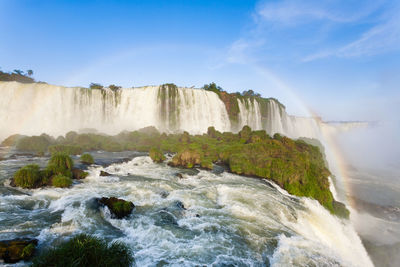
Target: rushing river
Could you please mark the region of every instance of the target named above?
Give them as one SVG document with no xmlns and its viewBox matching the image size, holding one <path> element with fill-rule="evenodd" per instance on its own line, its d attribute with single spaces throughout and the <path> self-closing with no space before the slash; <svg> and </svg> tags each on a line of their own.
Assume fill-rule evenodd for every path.
<svg viewBox="0 0 400 267">
<path fill-rule="evenodd" d="M 8 186 L 8 180 L 19 167 L 31 163 L 37 163 L 42 166 L 46 165 L 48 158 L 44 157 L 17 156 L 0 162 L 0 240 L 22 237 L 34 237 L 38 239 L 40 249 L 81 232 L 92 234 L 110 240 L 118 240 L 130 245 L 135 261 L 135 266 L 269 266 L 371 266 L 371 262 L 354 229 L 348 222 L 332 216 L 314 200 L 292 197 L 273 184 L 264 181 L 231 174 L 218 167 L 212 172 L 201 170 L 184 170 L 154 163 L 146 155 L 133 152 L 112 153 L 93 152 L 96 163 L 88 168 L 89 175 L 86 179 L 74 183 L 72 187 L 64 189 L 50 187 L 32 190 L 23 190 Z M 109 197 L 113 196 L 131 201 L 137 206 L 130 217 L 120 220 L 111 218 L 109 211 L 96 205 L 95 197 Z M 102 169 L 112 175 L 105 177 L 99 175 Z M 124 158 L 130 158 L 127 162 L 112 163 Z M 73 158 L 78 165 L 78 157 Z"/>
</svg>

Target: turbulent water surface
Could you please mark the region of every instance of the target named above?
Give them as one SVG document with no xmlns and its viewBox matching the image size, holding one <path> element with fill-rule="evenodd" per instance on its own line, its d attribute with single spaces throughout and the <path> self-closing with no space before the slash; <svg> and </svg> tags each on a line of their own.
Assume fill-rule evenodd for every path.
<svg viewBox="0 0 400 267">
<path fill-rule="evenodd" d="M 74 183 L 70 189 L 50 188 L 24 190 L 8 187 L 7 180 L 20 166 L 34 162 L 44 166 L 48 159 L 21 155 L 9 160 L 0 161 L 0 180 L 5 184 L 0 186 L 0 240 L 28 236 L 38 238 L 40 249 L 80 231 L 113 240 L 119 240 L 131 246 L 136 266 L 161 266 L 165 265 L 186 266 L 202 265 L 219 266 L 370 266 L 370 261 L 357 235 L 351 225 L 332 216 L 314 200 L 293 197 L 274 185 L 262 180 L 243 177 L 224 172 L 219 166 L 214 172 L 172 168 L 164 164 L 155 164 L 145 155 L 133 152 L 113 153 L 93 152 L 97 164 L 89 167 L 90 175 L 84 180 Z M 137 207 L 129 218 L 120 220 L 111 218 L 108 209 L 99 207 L 94 198 L 114 196 L 132 201 Z M 101 169 L 113 175 L 105 177 L 99 176 Z M 108 164 L 130 157 L 128 162 Z M 178 178 L 177 173 L 182 173 L 183 178 Z"/>
</svg>

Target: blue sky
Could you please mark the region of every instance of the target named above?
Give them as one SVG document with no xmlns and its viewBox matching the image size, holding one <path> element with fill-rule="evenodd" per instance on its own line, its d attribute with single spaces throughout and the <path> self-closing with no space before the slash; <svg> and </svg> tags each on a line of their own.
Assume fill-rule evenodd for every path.
<svg viewBox="0 0 400 267">
<path fill-rule="evenodd" d="M 174 1 L 53 1 L 31 0 L 0 0 L 0 66 L 3 71 L 17 69 L 33 69 L 35 78 L 52 84 L 86 86 L 91 82 L 97 82 L 107 85 L 113 83 L 127 87 L 172 82 L 182 86 L 200 86 L 213 81 L 232 92 L 252 89 L 267 97 L 272 96 L 281 100 L 292 114 L 305 115 L 304 104 L 327 120 L 377 120 L 394 113 L 400 114 L 400 27 L 400 1 L 387 1 L 383 0 L 307 1 L 234 1 Z"/>
</svg>

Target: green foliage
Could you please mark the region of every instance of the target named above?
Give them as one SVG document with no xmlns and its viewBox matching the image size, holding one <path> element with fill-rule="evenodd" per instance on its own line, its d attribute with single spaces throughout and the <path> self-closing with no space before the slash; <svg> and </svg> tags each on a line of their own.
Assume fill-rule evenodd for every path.
<svg viewBox="0 0 400 267">
<path fill-rule="evenodd" d="M 90 89 L 103 89 L 104 87 L 104 86 L 98 83 L 91 83 L 89 86 Z"/>
<path fill-rule="evenodd" d="M 39 136 L 24 137 L 20 138 L 17 142 L 16 145 L 17 150 L 23 151 L 38 152 L 43 152 L 47 151 L 48 147 L 55 141 L 50 137 L 47 135 L 43 134 Z"/>
<path fill-rule="evenodd" d="M 73 162 L 69 155 L 67 154 L 58 152 L 58 153 L 53 154 L 50 159 L 48 164 L 47 169 L 53 173 L 53 174 L 66 176 L 70 178 L 72 177 Z"/>
<path fill-rule="evenodd" d="M 149 155 L 151 159 L 155 162 L 160 163 L 164 161 L 166 159 L 164 155 L 160 149 L 153 147 L 149 150 Z"/>
<path fill-rule="evenodd" d="M 116 201 L 118 202 L 114 202 L 112 206 L 113 212 L 117 214 L 123 214 L 130 213 L 132 209 L 132 206 L 130 202 L 126 201 Z"/>
<path fill-rule="evenodd" d="M 31 76 L 33 73 L 33 71 L 28 69 L 27 74 L 26 76 L 23 71 L 19 70 L 14 70 L 14 72 L 7 73 L 7 72 L 0 71 L 0 81 L 16 81 L 22 83 L 33 83 L 36 81 L 32 78 L 28 76 Z"/>
<path fill-rule="evenodd" d="M 34 164 L 30 164 L 25 166 L 21 168 L 14 174 L 13 181 L 15 185 L 24 188 L 36 188 L 40 186 L 41 184 L 41 180 L 40 169 L 38 165 Z"/>
<path fill-rule="evenodd" d="M 218 93 L 222 91 L 224 91 L 221 87 L 216 85 L 217 84 L 213 82 L 209 84 L 205 84 L 203 87 L 203 89 L 210 91 L 212 91 Z"/>
<path fill-rule="evenodd" d="M 30 244 L 24 247 L 21 253 L 21 258 L 25 259 L 29 259 L 33 254 L 35 250 L 35 245 L 32 243 L 30 243 Z"/>
<path fill-rule="evenodd" d="M 42 252 L 42 253 L 33 259 L 32 267 L 63 266 L 111 267 L 110 266 L 122 267 L 130 266 L 134 260 L 131 254 L 131 250 L 127 246 L 122 243 L 118 242 L 109 243 L 99 238 L 83 234 L 81 234 L 68 241 L 63 243 L 57 247 L 51 248 Z"/>
<path fill-rule="evenodd" d="M 83 152 L 81 147 L 76 145 L 63 145 L 59 144 L 61 145 L 53 145 L 48 147 L 48 151 L 52 154 L 57 153 L 64 153 L 70 155 L 78 155 L 83 153 L 81 152 Z"/>
<path fill-rule="evenodd" d="M 94 164 L 94 160 L 92 155 L 87 153 L 83 154 L 80 158 L 80 161 L 85 164 Z"/>
<path fill-rule="evenodd" d="M 52 178 L 52 185 L 56 187 L 60 187 L 63 188 L 68 187 L 72 185 L 72 179 L 68 177 L 64 176 L 60 174 L 56 175 Z"/>
<path fill-rule="evenodd" d="M 115 92 L 116 91 L 120 90 L 121 88 L 121 86 L 117 86 L 113 84 L 112 84 L 108 86 L 108 88 Z"/>
</svg>

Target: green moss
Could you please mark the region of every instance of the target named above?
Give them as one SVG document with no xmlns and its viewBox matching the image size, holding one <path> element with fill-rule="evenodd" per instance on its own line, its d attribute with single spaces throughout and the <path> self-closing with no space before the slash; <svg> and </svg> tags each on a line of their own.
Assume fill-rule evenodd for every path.
<svg viewBox="0 0 400 267">
<path fill-rule="evenodd" d="M 101 267 L 118 266 L 122 267 L 129 266 L 133 263 L 132 251 L 125 245 L 119 242 L 115 242 L 109 243 L 96 237 L 81 234 L 68 241 L 63 243 L 56 247 L 51 248 L 44 251 L 39 255 L 33 259 L 32 267 L 63 266 L 97 266 Z"/>
<path fill-rule="evenodd" d="M 94 164 L 94 160 L 92 155 L 87 153 L 86 153 L 82 155 L 81 154 L 80 160 L 82 163 L 87 164 Z"/>
<path fill-rule="evenodd" d="M 32 243 L 30 243 L 30 244 L 24 247 L 21 253 L 21 258 L 26 259 L 28 259 L 32 257 L 35 251 L 35 245 Z"/>
<path fill-rule="evenodd" d="M 55 175 L 52 179 L 52 185 L 56 187 L 60 187 L 63 188 L 68 187 L 72 185 L 72 180 L 71 178 L 58 174 L 60 175 Z"/>
<path fill-rule="evenodd" d="M 21 168 L 14 174 L 13 181 L 16 186 L 24 188 L 36 188 L 40 186 L 42 181 L 40 173 L 40 169 L 38 165 L 34 164 L 30 164 L 25 166 Z"/>
</svg>

